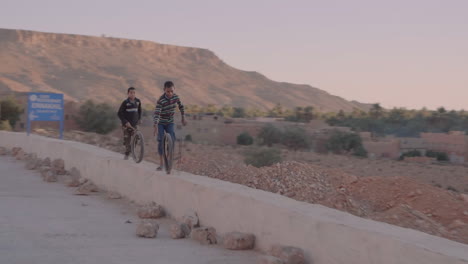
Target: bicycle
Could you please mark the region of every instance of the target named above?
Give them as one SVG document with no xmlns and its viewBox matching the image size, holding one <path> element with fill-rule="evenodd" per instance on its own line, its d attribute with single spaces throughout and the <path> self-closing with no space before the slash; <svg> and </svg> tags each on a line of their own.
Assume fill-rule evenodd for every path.
<svg viewBox="0 0 468 264">
<path fill-rule="evenodd" d="M 172 137 L 169 133 L 165 132 L 162 140 L 163 148 L 163 157 L 164 167 L 166 171 L 167 174 L 170 174 L 171 172 L 173 162 L 174 154 L 174 141 Z"/>
<path fill-rule="evenodd" d="M 162 145 L 163 143 L 163 160 L 165 169 L 167 174 L 170 174 L 172 169 L 174 165 L 174 163 L 176 160 L 178 165 L 182 163 L 182 153 L 183 143 L 181 139 L 174 140 L 170 134 L 166 132 L 164 133 Z M 177 151 L 175 146 L 177 140 L 178 149 L 178 153 L 176 153 Z"/>
<path fill-rule="evenodd" d="M 130 127 L 128 128 L 132 131 L 131 134 L 131 142 L 130 140 L 131 148 L 131 152 L 133 160 L 137 163 L 139 163 L 143 160 L 144 154 L 144 139 L 142 133 L 137 129 L 139 128 Z"/>
</svg>

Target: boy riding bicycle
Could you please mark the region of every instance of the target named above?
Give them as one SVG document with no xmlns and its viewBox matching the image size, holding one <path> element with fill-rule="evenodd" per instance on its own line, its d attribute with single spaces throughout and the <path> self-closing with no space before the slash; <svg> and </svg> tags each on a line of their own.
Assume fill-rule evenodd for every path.
<svg viewBox="0 0 468 264">
<path fill-rule="evenodd" d="M 154 123 L 154 131 L 153 135 L 156 136 L 157 134 L 158 147 L 158 151 L 160 159 L 160 165 L 157 169 L 158 171 L 162 170 L 163 158 L 163 151 L 162 140 L 165 132 L 169 133 L 175 142 L 174 120 L 174 116 L 176 109 L 176 105 L 178 105 L 179 110 L 181 113 L 182 119 L 182 123 L 184 126 L 187 124 L 185 120 L 184 111 L 184 107 L 178 95 L 174 93 L 175 88 L 173 82 L 167 81 L 164 85 L 164 93 L 157 101 L 153 117 Z"/>
<path fill-rule="evenodd" d="M 123 101 L 118 111 L 118 116 L 121 121 L 122 125 L 123 135 L 123 143 L 125 146 L 125 154 L 124 159 L 127 160 L 129 155 L 131 151 L 130 141 L 133 128 L 136 128 L 138 124 L 141 119 L 141 112 L 142 114 L 141 106 L 141 102 L 136 96 L 136 90 L 133 86 L 127 89 L 128 98 Z"/>
</svg>

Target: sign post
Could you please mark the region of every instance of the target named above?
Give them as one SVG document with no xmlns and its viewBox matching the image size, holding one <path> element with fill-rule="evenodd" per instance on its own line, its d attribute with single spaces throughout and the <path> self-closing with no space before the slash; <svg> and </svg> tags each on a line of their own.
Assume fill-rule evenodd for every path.
<svg viewBox="0 0 468 264">
<path fill-rule="evenodd" d="M 31 129 L 31 121 L 60 121 L 60 139 L 63 139 L 64 119 L 64 107 L 63 94 L 47 93 L 29 93 L 28 96 L 27 126 L 27 133 L 29 136 Z"/>
</svg>

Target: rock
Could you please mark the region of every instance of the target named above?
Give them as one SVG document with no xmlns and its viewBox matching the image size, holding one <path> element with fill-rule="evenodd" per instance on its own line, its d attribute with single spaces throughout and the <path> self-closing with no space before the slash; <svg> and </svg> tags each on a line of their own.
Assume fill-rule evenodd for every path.
<svg viewBox="0 0 468 264">
<path fill-rule="evenodd" d="M 63 168 L 65 167 L 64 160 L 62 159 L 55 159 L 51 162 L 53 163 L 51 164 L 53 168 L 65 169 Z"/>
<path fill-rule="evenodd" d="M 66 177 L 65 182 L 66 186 L 71 187 L 77 187 L 81 185 L 80 182 L 81 174 L 79 170 L 75 167 L 72 167 L 69 173 L 70 175 Z"/>
<path fill-rule="evenodd" d="M 51 168 L 46 166 L 42 167 L 41 166 L 40 171 L 41 176 L 45 181 L 45 179 L 47 172 L 51 170 Z"/>
<path fill-rule="evenodd" d="M 21 149 L 19 149 L 15 155 L 15 158 L 18 160 L 23 160 L 27 158 L 27 154 Z"/>
<path fill-rule="evenodd" d="M 462 220 L 458 219 L 454 220 L 448 227 L 449 230 L 457 229 L 461 227 L 464 227 L 466 225 Z"/>
<path fill-rule="evenodd" d="M 270 251 L 271 255 L 280 259 L 286 264 L 306 264 L 303 250 L 299 248 L 295 247 L 278 245 L 273 245 Z"/>
<path fill-rule="evenodd" d="M 43 162 L 39 159 L 38 159 L 36 154 L 32 154 L 27 158 L 27 162 L 26 163 L 25 168 L 29 170 L 34 170 L 40 167 L 42 163 Z"/>
<path fill-rule="evenodd" d="M 28 160 L 25 165 L 25 168 L 28 170 L 34 170 L 36 167 L 36 161 L 34 160 Z"/>
<path fill-rule="evenodd" d="M 11 151 L 11 155 L 15 157 L 16 157 L 16 156 L 21 149 L 22 151 L 22 148 L 17 147 L 13 147 Z"/>
<path fill-rule="evenodd" d="M 88 182 L 88 179 L 84 178 L 85 177 L 80 177 L 78 181 L 79 185 L 83 185 Z"/>
<path fill-rule="evenodd" d="M 51 161 L 49 157 L 48 157 L 43 160 L 41 165 L 43 166 L 47 166 L 50 167 L 51 165 Z"/>
<path fill-rule="evenodd" d="M 54 171 L 50 170 L 48 170 L 45 174 L 44 172 L 44 176 L 43 180 L 47 182 L 56 182 L 58 181 L 58 177 L 56 173 Z"/>
<path fill-rule="evenodd" d="M 76 167 L 72 167 L 69 172 L 70 176 L 72 176 L 72 177 L 77 179 L 77 180 L 81 178 L 81 173 Z"/>
<path fill-rule="evenodd" d="M 182 218 L 182 222 L 186 224 L 190 229 L 191 230 L 194 228 L 199 227 L 199 219 L 197 213 L 193 210 L 191 209 L 187 211 Z"/>
<path fill-rule="evenodd" d="M 161 205 L 158 204 L 154 202 L 151 203 L 143 206 L 138 209 L 138 216 L 141 218 L 148 218 L 155 219 L 160 218 L 164 216 L 164 210 Z"/>
<path fill-rule="evenodd" d="M 7 148 L 1 147 L 0 148 L 0 155 L 8 155 L 9 152 Z"/>
<path fill-rule="evenodd" d="M 75 192 L 75 195 L 88 195 L 92 192 L 98 192 L 99 190 L 97 186 L 93 183 L 90 181 L 89 181 L 84 184 L 80 185 Z"/>
<path fill-rule="evenodd" d="M 175 239 L 179 239 L 188 237 L 190 234 L 190 229 L 187 224 L 183 223 L 175 223 L 170 225 L 170 233 L 172 238 Z"/>
<path fill-rule="evenodd" d="M 25 161 L 36 160 L 38 159 L 37 154 L 33 153 L 30 153 L 29 155 L 28 153 L 25 159 Z"/>
<path fill-rule="evenodd" d="M 228 233 L 224 236 L 223 243 L 223 247 L 227 249 L 236 250 L 249 250 L 254 248 L 255 238 L 256 237 L 252 234 L 236 232 L 230 232 L 232 233 Z"/>
<path fill-rule="evenodd" d="M 196 228 L 191 231 L 191 238 L 195 240 L 204 245 L 213 244 L 217 244 L 216 231 L 214 228 L 210 227 L 199 227 L 201 228 Z"/>
<path fill-rule="evenodd" d="M 355 183 L 358 181 L 358 177 L 354 175 L 345 175 L 347 176 L 343 177 L 343 184 L 347 186 L 348 185 Z"/>
<path fill-rule="evenodd" d="M 285 262 L 278 258 L 271 256 L 262 256 L 258 259 L 257 264 L 285 264 Z"/>
<path fill-rule="evenodd" d="M 108 192 L 107 194 L 107 198 L 110 199 L 121 199 L 122 197 L 119 193 L 115 192 Z"/>
<path fill-rule="evenodd" d="M 68 175 L 66 175 L 64 181 L 65 185 L 69 187 L 76 187 L 80 186 L 79 181 L 72 178 L 72 176 Z"/>
<path fill-rule="evenodd" d="M 464 202 L 468 203 L 468 194 L 460 194 L 461 198 Z"/>
<path fill-rule="evenodd" d="M 65 175 L 66 173 L 64 160 L 62 159 L 57 159 L 53 160 L 51 165 L 52 169 L 53 170 L 59 175 Z"/>
<path fill-rule="evenodd" d="M 159 229 L 159 225 L 156 222 L 148 220 L 142 220 L 137 227 L 136 234 L 137 236 L 147 238 L 155 238 L 157 235 Z"/>
</svg>

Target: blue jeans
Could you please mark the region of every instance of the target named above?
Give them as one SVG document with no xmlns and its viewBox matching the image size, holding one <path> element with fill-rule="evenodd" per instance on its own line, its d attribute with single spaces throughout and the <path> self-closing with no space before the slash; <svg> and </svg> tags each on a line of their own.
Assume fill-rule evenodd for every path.
<svg viewBox="0 0 468 264">
<path fill-rule="evenodd" d="M 162 141 L 164 136 L 164 132 L 166 132 L 170 134 L 172 137 L 174 143 L 176 139 L 174 128 L 174 123 L 171 123 L 167 124 L 158 124 L 158 133 L 157 137 L 158 145 L 158 151 L 159 155 L 162 155 L 163 153 L 163 146 Z"/>
</svg>

